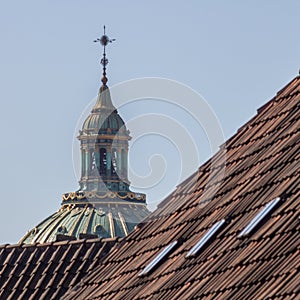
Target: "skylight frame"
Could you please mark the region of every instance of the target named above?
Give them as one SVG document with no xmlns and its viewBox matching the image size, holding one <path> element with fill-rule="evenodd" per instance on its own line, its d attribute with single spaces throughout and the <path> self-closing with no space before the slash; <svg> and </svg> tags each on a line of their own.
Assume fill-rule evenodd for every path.
<svg viewBox="0 0 300 300">
<path fill-rule="evenodd" d="M 140 272 L 138 276 L 143 276 L 148 274 L 165 258 L 178 243 L 177 239 L 169 244 L 155 256 L 155 258 Z"/>
<path fill-rule="evenodd" d="M 224 224 L 225 223 L 225 219 L 221 219 L 221 220 L 214 224 L 205 234 L 190 250 L 186 255 L 186 259 L 187 258 L 197 255 L 197 254 L 207 243 L 221 228 Z"/>
<path fill-rule="evenodd" d="M 240 238 L 249 235 L 254 229 L 274 208 L 279 202 L 280 201 L 280 197 L 276 197 L 276 198 L 267 203 L 255 216 L 247 226 L 240 232 L 238 236 Z"/>
</svg>

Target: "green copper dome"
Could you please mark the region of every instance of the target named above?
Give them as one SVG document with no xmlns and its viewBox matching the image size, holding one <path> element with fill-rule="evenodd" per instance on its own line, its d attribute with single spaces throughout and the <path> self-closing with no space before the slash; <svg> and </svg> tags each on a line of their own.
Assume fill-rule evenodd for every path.
<svg viewBox="0 0 300 300">
<path fill-rule="evenodd" d="M 96 104 L 85 121 L 78 137 L 81 144 L 82 166 L 82 173 L 79 191 L 63 194 L 61 208 L 32 229 L 19 241 L 23 243 L 42 243 L 55 241 L 59 237 L 63 236 L 67 238 L 100 237 L 123 237 L 129 234 L 134 228 L 139 223 L 151 213 L 146 206 L 146 195 L 130 191 L 127 175 L 127 161 L 128 141 L 131 139 L 122 119 L 112 104 L 108 87 L 101 87 Z"/>
<path fill-rule="evenodd" d="M 144 203 L 133 202 L 129 204 L 128 202 L 118 198 L 118 202 L 101 202 L 91 204 L 87 203 L 68 205 L 63 205 L 60 210 L 47 218 L 26 234 L 20 241 L 23 243 L 42 243 L 55 241 L 59 235 L 70 236 L 77 239 L 82 238 L 85 236 L 92 237 L 101 237 L 105 238 L 114 237 L 123 237 L 133 230 L 135 226 L 143 220 L 149 213 Z"/>
<path fill-rule="evenodd" d="M 113 105 L 110 95 L 105 71 L 107 62 L 104 52 L 104 63 L 102 83 L 95 105 L 83 124 L 78 136 L 80 142 L 81 160 L 81 177 L 79 181 L 79 189 L 75 192 L 63 194 L 61 208 L 32 229 L 19 241 L 23 243 L 44 243 L 66 238 L 71 239 L 87 237 L 123 237 L 129 234 L 134 228 L 139 223 L 151 213 L 146 206 L 146 195 L 132 192 L 128 178 L 128 143 L 131 138 L 122 119 Z"/>
</svg>

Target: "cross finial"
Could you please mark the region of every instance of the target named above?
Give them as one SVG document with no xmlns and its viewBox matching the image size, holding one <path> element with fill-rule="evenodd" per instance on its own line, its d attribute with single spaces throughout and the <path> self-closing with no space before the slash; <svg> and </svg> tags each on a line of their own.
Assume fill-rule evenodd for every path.
<svg viewBox="0 0 300 300">
<path fill-rule="evenodd" d="M 101 80 L 104 86 L 105 86 L 108 80 L 106 76 L 106 67 L 108 63 L 108 59 L 106 57 L 106 45 L 107 47 L 108 43 L 111 43 L 116 40 L 115 39 L 111 39 L 106 35 L 105 30 L 105 24 L 104 27 L 104 33 L 102 37 L 97 39 L 93 41 L 96 42 L 100 42 L 103 47 L 103 58 L 101 59 L 101 63 L 103 67 L 103 76 Z"/>
</svg>

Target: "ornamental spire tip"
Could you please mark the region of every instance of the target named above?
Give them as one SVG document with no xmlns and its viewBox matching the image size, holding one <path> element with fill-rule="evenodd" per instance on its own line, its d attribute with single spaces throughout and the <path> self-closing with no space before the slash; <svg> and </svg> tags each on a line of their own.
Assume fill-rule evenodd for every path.
<svg viewBox="0 0 300 300">
<path fill-rule="evenodd" d="M 103 76 L 101 80 L 103 84 L 105 87 L 108 80 L 106 76 L 106 67 L 108 63 L 108 59 L 106 57 L 106 46 L 110 43 L 111 43 L 116 40 L 114 39 L 110 39 L 106 34 L 105 29 L 105 25 L 103 26 L 104 32 L 104 33 L 101 38 L 97 38 L 94 42 L 100 42 L 100 43 L 103 47 L 103 56 L 100 62 L 102 64 L 103 68 Z"/>
</svg>

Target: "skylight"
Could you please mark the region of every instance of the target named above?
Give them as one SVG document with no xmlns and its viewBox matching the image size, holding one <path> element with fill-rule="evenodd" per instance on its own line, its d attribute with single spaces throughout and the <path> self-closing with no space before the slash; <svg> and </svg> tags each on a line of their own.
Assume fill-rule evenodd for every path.
<svg viewBox="0 0 300 300">
<path fill-rule="evenodd" d="M 241 237 L 250 234 L 251 232 L 262 220 L 275 206 L 280 200 L 280 198 L 278 197 L 268 203 L 260 210 L 249 224 L 242 230 L 238 236 L 239 237 Z"/>
<path fill-rule="evenodd" d="M 225 222 L 225 219 L 223 219 L 213 225 L 208 231 L 193 248 L 187 253 L 186 257 L 194 256 L 195 255 L 199 252 L 201 248 L 203 248 L 208 241 L 213 237 Z"/>
<path fill-rule="evenodd" d="M 141 273 L 139 273 L 139 276 L 145 275 L 149 273 L 167 254 L 176 246 L 177 242 L 177 240 L 176 240 L 165 247 L 150 263 L 145 267 Z"/>
</svg>

